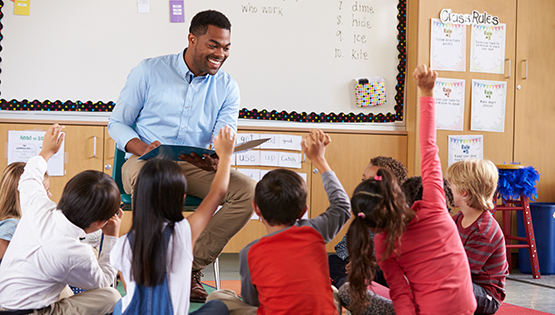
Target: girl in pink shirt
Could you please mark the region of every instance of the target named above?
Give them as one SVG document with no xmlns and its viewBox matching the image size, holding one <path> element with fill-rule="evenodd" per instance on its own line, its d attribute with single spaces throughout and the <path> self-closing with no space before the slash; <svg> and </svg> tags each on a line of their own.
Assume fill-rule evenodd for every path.
<svg viewBox="0 0 555 315">
<path fill-rule="evenodd" d="M 365 181 L 356 188 L 351 201 L 354 218 L 347 234 L 347 242 L 351 264 L 349 276 L 349 289 L 352 302 L 348 308 L 357 313 L 371 314 L 367 310 L 372 308 L 373 295 L 366 293 L 367 279 L 372 279 L 376 266 L 376 261 L 384 272 L 386 280 L 390 287 L 390 294 L 396 314 L 472 314 L 476 308 L 469 268 L 457 229 L 446 209 L 445 195 L 443 187 L 443 179 L 436 141 L 435 118 L 435 101 L 432 95 L 437 73 L 422 65 L 415 69 L 413 76 L 422 93 L 420 101 L 420 143 L 423 192 L 422 200 L 416 201 L 410 209 L 406 204 L 404 195 L 390 172 L 381 168 L 375 177 Z M 372 255 L 374 248 L 369 236 L 368 227 L 375 233 L 375 260 Z"/>
</svg>

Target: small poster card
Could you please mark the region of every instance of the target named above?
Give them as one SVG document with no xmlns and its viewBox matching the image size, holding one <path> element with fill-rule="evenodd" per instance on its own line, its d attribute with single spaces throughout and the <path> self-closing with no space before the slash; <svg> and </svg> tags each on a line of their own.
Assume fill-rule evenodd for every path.
<svg viewBox="0 0 555 315">
<path fill-rule="evenodd" d="M 449 136 L 449 159 L 448 163 L 450 165 L 456 162 L 468 159 L 474 159 L 483 160 L 483 135 L 459 135 L 457 136 Z"/>
<path fill-rule="evenodd" d="M 237 171 L 244 174 L 254 180 L 258 182 L 260 179 L 260 169 L 254 169 L 238 168 Z"/>
<path fill-rule="evenodd" d="M 443 23 L 438 19 L 432 19 L 431 24 L 431 41 L 430 68 L 435 70 L 450 71 L 465 71 L 466 61 L 466 26 L 463 24 L 447 23 Z"/>
<path fill-rule="evenodd" d="M 236 136 L 236 144 L 241 144 L 249 141 L 261 139 L 259 134 L 247 133 L 237 133 Z"/>
<path fill-rule="evenodd" d="M 260 151 L 260 165 L 263 166 L 280 166 L 279 160 L 280 152 L 272 151 Z"/>
<path fill-rule="evenodd" d="M 292 150 L 301 151 L 301 146 L 302 136 L 291 135 L 287 134 L 280 134 L 279 137 L 279 141 L 280 149 L 287 150 Z"/>
<path fill-rule="evenodd" d="M 294 168 L 301 168 L 302 158 L 302 154 L 300 153 L 289 153 L 279 152 L 279 166 L 281 167 Z"/>
<path fill-rule="evenodd" d="M 183 23 L 185 22 L 184 13 L 184 1 L 182 0 L 170 0 L 170 22 L 173 23 Z"/>
<path fill-rule="evenodd" d="M 15 0 L 14 3 L 14 15 L 24 15 L 29 16 L 30 14 L 30 0 Z"/>
<path fill-rule="evenodd" d="M 495 26 L 473 25 L 471 27 L 471 35 L 470 70 L 472 72 L 478 72 L 502 74 L 504 73 L 505 52 L 506 24 L 499 24 Z"/>
<path fill-rule="evenodd" d="M 140 14 L 149 14 L 150 12 L 150 0 L 137 0 L 137 6 L 139 15 Z"/>
<path fill-rule="evenodd" d="M 236 156 L 236 165 L 240 166 L 241 165 L 256 165 L 256 166 L 260 165 L 260 152 L 262 151 L 251 150 L 253 151 L 249 151 L 242 153 L 237 153 Z"/>
<path fill-rule="evenodd" d="M 465 95 L 465 80 L 437 78 L 434 90 L 434 94 L 436 102 L 436 128 L 444 130 L 454 130 L 463 131 Z"/>
<path fill-rule="evenodd" d="M 500 81 L 472 80 L 472 93 L 471 116 L 471 130 L 482 131 L 504 132 L 507 83 Z"/>
<path fill-rule="evenodd" d="M 264 138 L 268 138 L 270 139 L 258 147 L 264 149 L 279 149 L 280 147 L 279 143 L 280 144 L 279 140 L 280 136 L 279 134 L 262 134 L 261 136 Z"/>
<path fill-rule="evenodd" d="M 39 154 L 42 149 L 42 141 L 47 131 L 24 131 L 8 130 L 8 165 L 14 162 L 27 162 L 30 158 Z M 65 176 L 64 165 L 64 155 L 65 139 L 62 143 L 61 147 L 57 153 L 51 157 L 47 163 L 47 170 L 50 176 Z"/>
</svg>

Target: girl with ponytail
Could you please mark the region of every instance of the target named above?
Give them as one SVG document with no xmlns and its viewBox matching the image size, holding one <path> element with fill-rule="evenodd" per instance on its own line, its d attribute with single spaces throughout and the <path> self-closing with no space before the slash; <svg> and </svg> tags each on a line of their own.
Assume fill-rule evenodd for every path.
<svg viewBox="0 0 555 315">
<path fill-rule="evenodd" d="M 446 205 L 441 168 L 436 142 L 435 117 L 435 101 L 432 95 L 437 73 L 422 65 L 415 69 L 413 76 L 421 91 L 419 138 L 420 142 L 422 182 L 423 189 L 422 200 L 415 201 L 411 208 L 406 204 L 405 197 L 391 173 L 384 169 L 380 169 L 375 176 L 363 182 L 356 188 L 351 200 L 354 219 L 347 233 L 347 245 L 351 262 L 348 282 L 341 287 L 339 294 L 345 306 L 355 314 L 472 314 L 476 308 L 469 267 L 464 249 L 454 222 L 446 210 Z M 389 301 L 367 290 L 368 282 L 373 278 L 377 263 L 383 271 L 390 290 L 390 296 L 393 304 L 394 312 Z M 376 235 L 372 241 L 368 229 Z M 375 258 L 371 255 L 375 249 Z"/>
</svg>

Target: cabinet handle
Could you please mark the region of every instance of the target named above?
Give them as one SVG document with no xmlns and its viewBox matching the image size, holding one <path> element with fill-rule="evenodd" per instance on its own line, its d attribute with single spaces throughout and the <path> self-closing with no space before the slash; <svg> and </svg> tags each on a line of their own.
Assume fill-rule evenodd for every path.
<svg viewBox="0 0 555 315">
<path fill-rule="evenodd" d="M 315 174 L 319 173 L 318 172 L 318 169 L 316 168 L 314 168 L 312 172 Z"/>
<path fill-rule="evenodd" d="M 524 63 L 525 61 L 525 77 L 522 79 L 527 79 L 528 75 L 528 62 L 525 58 Z"/>
<path fill-rule="evenodd" d="M 106 164 L 105 167 L 106 170 L 109 170 L 113 167 L 109 164 Z"/>
<path fill-rule="evenodd" d="M 94 141 L 93 146 L 94 146 L 93 151 L 93 158 L 96 158 L 96 151 L 97 141 L 97 137 L 95 136 L 93 136 Z"/>
<path fill-rule="evenodd" d="M 506 59 L 506 61 L 509 61 L 509 65 L 508 70 L 509 74 L 508 77 L 505 78 L 511 78 L 511 59 Z"/>
</svg>

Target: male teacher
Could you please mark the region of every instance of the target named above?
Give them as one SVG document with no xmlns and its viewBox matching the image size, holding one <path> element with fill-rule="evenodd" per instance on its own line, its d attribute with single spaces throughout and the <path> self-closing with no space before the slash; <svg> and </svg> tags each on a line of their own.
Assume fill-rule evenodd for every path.
<svg viewBox="0 0 555 315">
<path fill-rule="evenodd" d="M 207 148 L 210 144 L 212 136 L 225 126 L 230 124 L 236 131 L 240 99 L 239 89 L 235 80 L 220 68 L 229 55 L 231 22 L 221 12 L 209 10 L 197 13 L 191 21 L 188 37 L 188 46 L 183 52 L 144 60 L 131 71 L 109 120 L 108 131 L 120 149 L 124 149 L 128 159 L 122 168 L 122 179 L 126 193 L 132 193 L 136 178 L 144 162 L 140 156 L 162 144 L 198 146 Z M 200 271 L 217 258 L 231 237 L 237 233 L 248 221 L 251 216 L 255 181 L 232 169 L 228 193 L 222 202 L 222 208 L 215 215 L 194 245 L 194 258 L 191 282 L 191 302 L 204 302 L 207 294 L 200 282 Z M 217 157 L 182 156 L 183 161 L 178 162 L 185 173 L 188 183 L 187 194 L 202 198 L 207 195 L 218 164 Z"/>
</svg>

